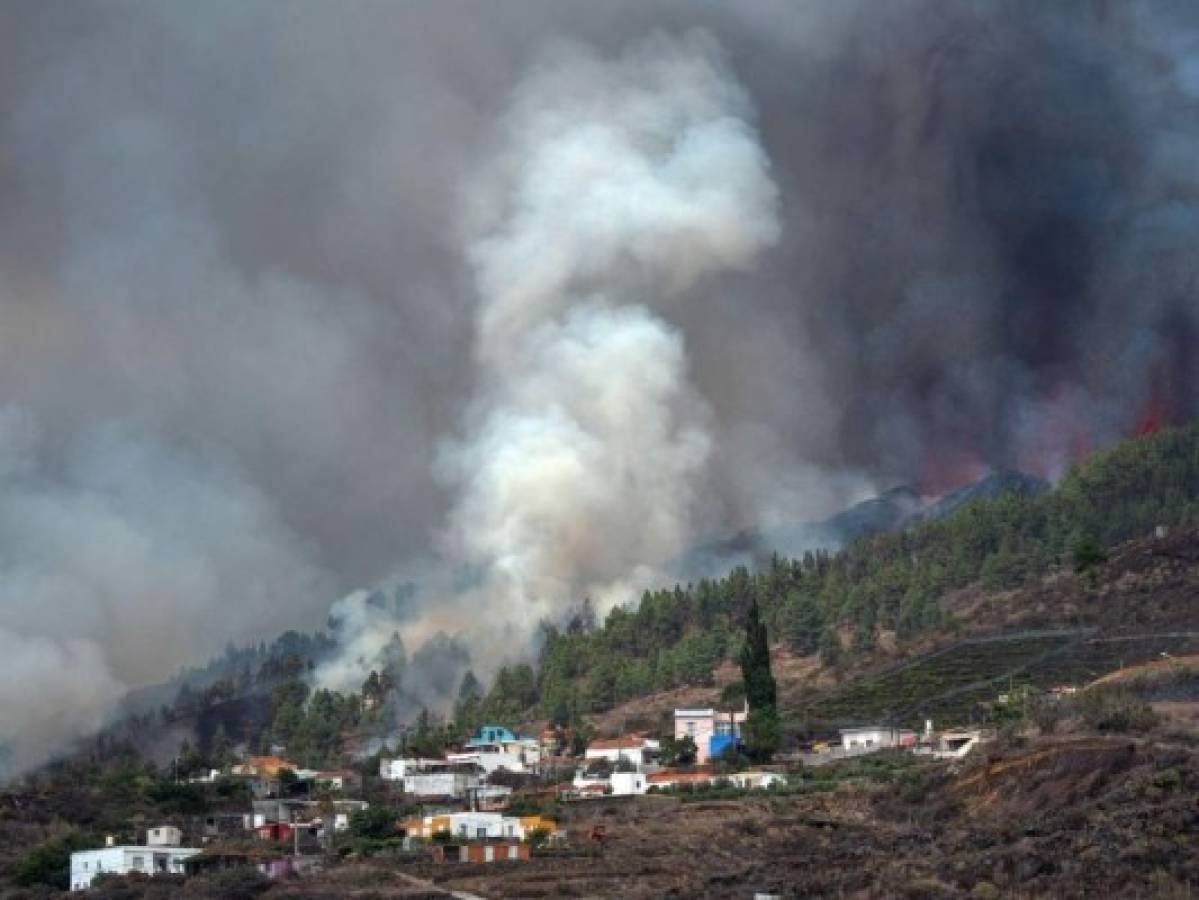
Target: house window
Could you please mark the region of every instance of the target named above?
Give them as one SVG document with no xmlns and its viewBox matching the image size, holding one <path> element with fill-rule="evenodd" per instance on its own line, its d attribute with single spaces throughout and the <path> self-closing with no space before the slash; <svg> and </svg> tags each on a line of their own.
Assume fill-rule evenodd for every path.
<svg viewBox="0 0 1199 900">
<path fill-rule="evenodd" d="M 131 858 L 131 868 L 135 870 L 140 870 L 143 866 L 144 859 L 141 855 L 136 855 Z"/>
<path fill-rule="evenodd" d="M 487 837 L 487 831 L 486 827 L 480 827 L 476 829 L 476 833 L 477 839 L 483 840 Z"/>
<path fill-rule="evenodd" d="M 693 720 L 686 723 L 686 729 L 688 736 L 694 737 L 696 734 L 696 724 Z"/>
</svg>

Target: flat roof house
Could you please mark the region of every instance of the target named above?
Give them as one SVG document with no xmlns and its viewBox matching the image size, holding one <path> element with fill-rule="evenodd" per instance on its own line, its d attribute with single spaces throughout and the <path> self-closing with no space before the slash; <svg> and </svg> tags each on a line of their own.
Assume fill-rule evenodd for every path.
<svg viewBox="0 0 1199 900">
<path fill-rule="evenodd" d="M 182 835 L 179 829 L 172 826 L 160 826 L 149 830 L 146 845 L 114 845 L 71 853 L 70 861 L 70 890 L 75 891 L 89 890 L 94 879 L 102 874 L 121 874 L 140 873 L 152 876 L 164 874 L 184 874 L 184 860 L 201 852 L 200 848 L 187 848 L 176 846 Z"/>
<path fill-rule="evenodd" d="M 916 735 L 914 731 L 886 725 L 870 725 L 839 730 L 843 750 L 848 753 L 860 753 L 889 748 L 902 747 L 913 747 L 916 743 Z"/>
</svg>

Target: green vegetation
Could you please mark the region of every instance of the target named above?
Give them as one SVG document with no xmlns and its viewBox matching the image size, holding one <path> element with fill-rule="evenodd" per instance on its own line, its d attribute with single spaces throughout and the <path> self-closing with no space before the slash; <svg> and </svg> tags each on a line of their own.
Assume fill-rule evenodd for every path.
<svg viewBox="0 0 1199 900">
<path fill-rule="evenodd" d="M 1099 732 L 1122 733 L 1149 731 L 1158 724 L 1158 716 L 1148 704 L 1138 698 L 1126 687 L 1119 685 L 1097 685 L 1078 694 L 1072 701 L 1073 710 L 1079 714 L 1085 724 Z"/>
<path fill-rule="evenodd" d="M 1199 521 L 1199 424 L 1120 444 L 1070 471 L 1053 492 L 1033 496 L 1015 493 L 970 502 L 943 519 L 857 541 L 838 553 L 813 552 L 795 560 L 774 556 L 757 573 L 739 565 L 724 577 L 644 593 L 638 605 L 613 609 L 600 623 L 587 599 L 564 624 L 544 623 L 537 662 L 501 668 L 488 689 L 467 672 L 450 722 L 435 722 L 426 714 L 407 735 L 405 751 L 429 756 L 488 721 L 515 726 L 539 716 L 586 742 L 586 716 L 655 691 L 688 686 L 712 686 L 715 666 L 744 656 L 747 635 L 782 643 L 797 654 L 816 655 L 827 668 L 851 664 L 876 646 L 880 631 L 890 631 L 903 646 L 953 627 L 942 608 L 946 593 L 974 583 L 995 590 L 1020 586 L 1056 567 L 1085 571 L 1101 564 L 1112 544 L 1154 528 Z M 242 742 L 262 752 L 279 743 L 299 765 L 322 768 L 341 764 L 341 743 L 346 732 L 385 733 L 394 723 L 389 696 L 401 686 L 404 662 L 402 646 L 395 649 L 394 663 L 370 675 L 358 693 L 311 692 L 306 683 L 315 661 L 330 650 L 329 638 L 288 632 L 268 648 L 228 649 L 222 659 L 186 675 L 174 704 L 162 709 L 163 722 L 186 718 L 196 721 L 198 745 L 181 756 L 180 775 L 229 764 L 232 745 Z M 1040 682 L 1053 677 L 1072 681 L 1088 668 L 1089 649 L 1073 643 L 1068 653 L 1053 653 L 1053 644 L 1033 639 L 994 647 L 972 646 L 960 656 L 902 670 L 892 679 L 871 679 L 799 712 L 799 718 L 814 723 L 885 715 L 964 714 L 996 691 L 991 681 L 1019 673 Z M 774 744 L 778 729 L 768 714 L 756 712 L 746 731 L 756 744 Z M 977 680 L 977 690 L 957 691 Z"/>
<path fill-rule="evenodd" d="M 825 665 L 837 665 L 874 647 L 880 629 L 893 630 L 902 643 L 946 626 L 940 601 L 947 592 L 977 582 L 992 589 L 1017 587 L 1057 566 L 1089 568 L 1099 562 L 1112 544 L 1166 526 L 1199 522 L 1199 424 L 1121 443 L 1069 471 L 1055 490 L 1035 497 L 1016 493 L 970 502 L 943 519 L 857 541 L 839 553 L 808 553 L 801 559 L 773 558 L 760 573 L 738 566 L 725 577 L 645 593 L 635 608 L 615 608 L 599 625 L 587 603 L 566 628 L 546 624 L 537 667 L 519 666 L 503 670 L 487 695 L 477 697 L 472 712 L 478 717 L 514 724 L 532 712 L 566 723 L 652 691 L 688 685 L 711 685 L 714 665 L 741 654 L 740 635 L 754 606 L 772 637 L 800 653 L 819 653 Z M 984 679 L 1017 667 L 1046 648 L 1032 645 L 994 649 L 1003 659 L 982 661 Z M 878 708 L 880 704 L 846 699 L 844 709 L 819 712 L 831 716 Z M 850 646 L 842 647 L 836 628 L 854 635 Z M 886 699 L 884 708 L 903 709 L 910 701 Z M 918 697 L 916 684 L 907 697 Z"/>
<path fill-rule="evenodd" d="M 771 668 L 770 650 L 766 626 L 761 620 L 758 605 L 755 599 L 751 604 L 746 624 L 746 637 L 741 650 L 740 661 L 745 698 L 749 708 L 749 714 L 743 728 L 743 737 L 747 753 L 752 761 L 767 762 L 778 749 L 781 742 L 781 730 L 777 709 L 777 686 Z M 728 748 L 735 753 L 735 748 Z"/>
<path fill-rule="evenodd" d="M 26 887 L 44 885 L 63 890 L 69 889 L 70 853 L 95 845 L 93 841 L 79 832 L 72 832 L 52 838 L 33 848 L 17 861 L 10 876 L 15 884 Z"/>
</svg>

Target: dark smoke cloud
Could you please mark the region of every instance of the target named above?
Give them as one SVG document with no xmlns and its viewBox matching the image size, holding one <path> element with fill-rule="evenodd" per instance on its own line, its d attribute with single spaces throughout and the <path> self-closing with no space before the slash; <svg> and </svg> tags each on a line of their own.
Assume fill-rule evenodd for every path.
<svg viewBox="0 0 1199 900">
<path fill-rule="evenodd" d="M 568 37 L 611 59 L 652 29 L 675 35 L 700 26 L 720 45 L 746 96 L 780 196 L 781 238 L 750 270 L 716 274 L 655 309 L 685 347 L 690 386 L 705 405 L 711 458 L 690 527 L 695 536 L 822 516 L 883 486 L 916 480 L 937 491 L 992 465 L 1053 474 L 1082 450 L 1196 411 L 1196 237 L 1199 232 L 1199 7 L 1179 0 L 802 2 L 540 2 L 46 3 L 15 0 L 0 15 L 0 483 L 0 641 L 25 648 L 16 673 L 85 728 L 112 695 L 234 641 L 322 623 L 331 598 L 395 575 L 428 553 L 455 503 L 454 484 L 430 475 L 480 387 L 473 363 L 479 297 L 469 264 L 462 192 L 496 151 L 496 123 L 522 76 L 550 43 Z M 7 715 L 0 741 L 27 733 L 26 760 L 68 733 L 55 718 Z M 60 680 L 64 657 L 84 659 L 95 676 L 84 691 Z"/>
</svg>

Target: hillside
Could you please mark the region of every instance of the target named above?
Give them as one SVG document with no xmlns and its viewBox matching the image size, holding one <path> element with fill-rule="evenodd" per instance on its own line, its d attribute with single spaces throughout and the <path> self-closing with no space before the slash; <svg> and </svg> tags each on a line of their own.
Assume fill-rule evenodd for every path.
<svg viewBox="0 0 1199 900">
<path fill-rule="evenodd" d="M 1084 573 L 1058 570 L 1020 589 L 993 592 L 975 585 L 945 597 L 946 610 L 959 627 L 905 647 L 888 640 L 856 660 L 836 667 L 824 666 L 818 653 L 800 657 L 780 643 L 774 648 L 773 661 L 784 708 L 793 727 L 805 731 L 886 718 L 918 727 L 925 719 L 965 721 L 985 715 L 980 706 L 1016 683 L 1046 689 L 1065 684 L 1081 685 L 1121 667 L 1199 651 L 1199 528 L 1184 528 L 1160 538 L 1151 536 L 1114 547 L 1107 560 Z M 674 706 L 718 704 L 722 689 L 740 678 L 735 666 L 724 664 L 714 670 L 712 684 L 652 693 L 616 705 L 593 718 L 601 732 L 613 732 L 630 727 L 655 728 Z"/>
<path fill-rule="evenodd" d="M 740 565 L 718 580 L 709 578 L 645 593 L 637 605 L 612 610 L 601 623 L 585 600 L 562 622 L 544 624 L 540 652 L 533 664 L 503 668 L 489 686 L 467 677 L 452 721 L 430 739 L 447 740 L 488 720 L 512 724 L 593 720 L 605 731 L 633 723 L 651 724 L 672 701 L 714 702 L 736 675 L 727 667 L 738 651 L 746 609 L 755 601 L 763 612 L 772 638 L 785 708 L 795 729 L 872 716 L 968 715 L 1002 678 L 1075 680 L 1098 666 L 1118 665 L 1122 649 L 1134 660 L 1177 649 L 1174 642 L 1102 644 L 1100 634 L 1150 634 L 1155 627 L 1177 628 L 1190 612 L 1199 474 L 1199 425 L 1136 439 L 1095 455 L 1067 474 L 1055 490 L 1015 473 L 1000 473 L 943 497 L 916 520 L 904 513 L 905 530 L 864 536 L 838 553 L 814 552 L 792 560 L 774 554 L 756 572 Z M 315 765 L 336 762 L 338 734 L 353 735 L 365 746 L 395 727 L 400 704 L 380 701 L 403 694 L 407 677 L 399 666 L 382 673 L 369 704 L 324 696 L 315 722 L 305 674 L 336 646 L 328 636 L 287 634 L 268 647 L 230 648 L 224 656 L 130 702 L 139 735 L 165 723 L 163 753 L 174 754 L 185 731 L 202 753 L 209 753 L 220 732 L 224 741 L 256 748 L 303 739 L 303 758 Z M 884 691 L 867 702 L 869 678 L 903 662 L 976 636 L 1064 629 L 1080 632 L 1059 648 L 1007 639 L 1002 646 L 968 645 L 904 676 L 906 697 Z M 846 512 L 853 521 L 873 519 L 878 503 Z M 853 696 L 837 696 L 837 686 L 865 677 Z M 888 509 L 908 505 L 902 493 L 880 499 Z M 1166 537 L 1143 543 L 1159 525 L 1167 528 Z M 925 687 L 942 695 L 936 702 L 922 693 Z M 362 715 L 369 705 L 383 714 Z"/>
<path fill-rule="evenodd" d="M 1199 717 L 1192 695 L 1158 691 L 1165 663 L 1142 665 L 1164 653 L 1195 653 L 1195 598 L 1199 596 L 1199 528 L 1175 528 L 1165 535 L 1124 542 L 1081 573 L 1061 567 L 1019 588 L 992 591 L 975 583 L 945 596 L 946 615 L 975 619 L 903 642 L 885 634 L 874 648 L 831 665 L 778 644 L 773 662 L 792 734 L 890 714 L 907 722 L 927 714 L 946 721 L 971 717 L 1011 685 L 1097 682 L 1050 732 L 1016 721 L 1027 738 L 1010 737 L 962 771 L 901 756 L 813 769 L 780 796 L 649 797 L 556 809 L 575 849 L 523 865 L 435 867 L 421 861 L 379 858 L 336 865 L 320 876 L 259 891 L 265 898 L 346 896 L 430 897 L 447 888 L 489 897 L 623 896 L 636 897 L 743 896 L 747 888 L 791 894 L 935 897 L 1004 896 L 1016 887 L 1029 896 L 1089 896 L 1118 887 L 1126 896 L 1183 896 L 1196 879 L 1199 779 Z M 0 881 L 6 896 L 36 898 L 47 893 L 11 891 L 11 878 L 42 850 L 161 819 L 173 821 L 244 806 L 247 798 L 204 785 L 174 785 L 169 770 L 145 762 L 135 733 L 105 742 L 0 796 Z M 718 702 L 722 689 L 739 678 L 735 667 L 723 662 L 710 674 L 711 682 L 641 695 L 587 717 L 600 731 L 661 727 L 661 714 L 675 706 Z M 1113 681 L 1152 702 L 1159 720 L 1113 735 L 1088 697 Z M 113 885 L 111 897 L 171 897 L 179 885 Z M 589 855 L 586 835 L 601 822 L 612 838 L 602 859 Z M 223 884 L 196 878 L 187 884 L 187 897 L 226 897 Z M 375 779 L 365 787 L 373 803 L 395 802 Z M 436 888 L 413 887 L 412 877 L 434 880 Z"/>
<path fill-rule="evenodd" d="M 537 666 L 502 670 L 489 694 L 464 711 L 468 722 L 479 715 L 516 721 L 541 717 L 563 722 L 620 709 L 623 703 L 669 691 L 707 688 L 713 698 L 722 661 L 735 658 L 746 609 L 756 601 L 767 621 L 781 660 L 803 659 L 793 690 L 783 672 L 784 696 L 870 673 L 879 667 L 947 646 L 960 639 L 1017 630 L 1092 629 L 1131 637 L 1158 627 L 1179 628 L 1191 612 L 1196 515 L 1199 510 L 1199 426 L 1191 425 L 1124 442 L 1072 469 L 1055 489 L 1046 492 L 1018 477 L 998 478 L 977 496 L 944 498 L 949 512 L 901 531 L 864 537 L 837 553 L 807 553 L 800 559 L 773 558 L 758 572 L 739 566 L 722 579 L 706 579 L 644 594 L 637 607 L 613 609 L 601 624 L 585 613 L 563 628 L 547 625 Z M 993 680 L 1021 674 L 1035 659 L 1041 678 L 1073 679 L 1119 655 L 1120 648 L 1074 640 L 1062 655 L 1033 645 L 974 650 L 992 658 L 983 664 L 984 692 L 994 692 Z M 919 704 L 912 699 L 843 709 L 837 714 L 916 714 Z M 1134 656 L 1170 650 L 1149 641 L 1139 647 L 1130 640 L 1122 646 Z M 962 694 L 949 711 L 961 715 L 977 699 Z M 945 691 L 965 685 L 954 675 L 945 681 Z M 1166 535 L 1155 543 L 1142 543 L 1160 527 Z"/>
</svg>

